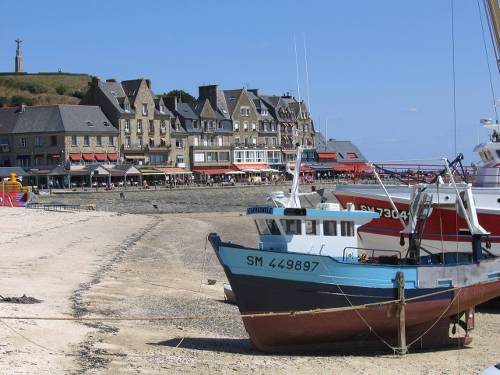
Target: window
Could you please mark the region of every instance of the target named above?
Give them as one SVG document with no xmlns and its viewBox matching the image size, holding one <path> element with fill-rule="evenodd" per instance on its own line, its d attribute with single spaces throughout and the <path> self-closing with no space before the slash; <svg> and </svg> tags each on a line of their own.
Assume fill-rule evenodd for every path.
<svg viewBox="0 0 500 375">
<path fill-rule="evenodd" d="M 110 146 L 114 146 L 114 138 L 113 136 L 109 136 L 108 139 L 108 145 Z"/>
<path fill-rule="evenodd" d="M 86 135 L 85 137 L 84 135 L 84 146 L 90 146 L 90 137 Z"/>
<path fill-rule="evenodd" d="M 142 133 L 142 120 L 140 119 L 138 120 L 137 121 L 137 133 Z"/>
<path fill-rule="evenodd" d="M 245 151 L 245 162 L 254 162 L 255 160 L 255 152 L 253 151 Z"/>
<path fill-rule="evenodd" d="M 164 134 L 165 132 L 166 134 L 166 127 L 165 120 L 161 120 L 160 123 L 160 133 Z"/>
<path fill-rule="evenodd" d="M 301 233 L 301 220 L 283 219 L 281 219 L 281 223 L 287 235 L 300 235 Z"/>
<path fill-rule="evenodd" d="M 125 112 L 130 112 L 130 107 L 129 103 L 124 103 L 124 108 Z"/>
<path fill-rule="evenodd" d="M 147 116 L 148 114 L 148 107 L 146 103 L 143 103 L 142 106 L 142 114 L 143 116 Z"/>
<path fill-rule="evenodd" d="M 235 151 L 235 162 L 240 163 L 244 162 L 243 161 L 243 156 L 244 152 L 242 151 Z"/>
<path fill-rule="evenodd" d="M 316 227 L 316 221 L 314 220 L 306 220 L 305 223 L 305 229 L 306 235 L 315 235 L 317 234 Z"/>
<path fill-rule="evenodd" d="M 176 164 L 180 164 L 184 163 L 184 156 L 182 155 L 176 155 Z"/>
<path fill-rule="evenodd" d="M 223 138 L 222 136 L 218 136 L 218 146 L 223 146 Z"/>
<path fill-rule="evenodd" d="M 198 146 L 199 145 L 199 141 L 198 136 L 195 136 L 193 139 L 193 144 L 194 146 Z"/>
<path fill-rule="evenodd" d="M 265 162 L 265 151 L 256 151 L 256 162 Z"/>
<path fill-rule="evenodd" d="M 235 137 L 234 140 L 234 144 L 239 145 L 240 143 L 240 138 L 239 137 Z"/>
<path fill-rule="evenodd" d="M 229 152 L 219 152 L 218 154 L 219 161 L 229 161 Z"/>
<path fill-rule="evenodd" d="M 256 124 L 254 123 L 250 124 L 252 125 L 252 130 L 256 130 Z"/>
<path fill-rule="evenodd" d="M 126 148 L 130 148 L 131 146 L 131 138 L 130 136 L 126 136 L 125 139 L 125 146 Z"/>
<path fill-rule="evenodd" d="M 240 107 L 240 112 L 241 116 L 246 117 L 250 116 L 249 115 L 250 109 L 249 107 L 242 107 L 244 106 Z"/>
<path fill-rule="evenodd" d="M 130 121 L 129 119 L 125 119 L 124 124 L 124 129 L 125 133 L 130 133 Z"/>
<path fill-rule="evenodd" d="M 77 136 L 73 135 L 72 137 L 71 135 L 71 145 L 73 146 L 77 146 Z"/>
<path fill-rule="evenodd" d="M 143 139 L 142 137 L 138 137 L 138 139 L 137 143 L 139 147 L 142 147 L 143 145 Z"/>
<path fill-rule="evenodd" d="M 337 236 L 337 222 L 335 221 L 329 221 L 325 220 L 324 222 L 323 220 L 323 234 L 326 236 Z"/>
<path fill-rule="evenodd" d="M 258 231 L 260 235 L 280 235 L 279 229 L 274 219 L 257 219 L 255 221 Z"/>
<path fill-rule="evenodd" d="M 102 138 L 101 136 L 97 136 L 96 139 L 96 145 L 98 146 L 102 146 Z"/>
<path fill-rule="evenodd" d="M 149 133 L 153 133 L 153 135 L 155 130 L 154 127 L 154 122 L 153 120 L 149 120 Z"/>
<path fill-rule="evenodd" d="M 36 136 L 35 139 L 35 145 L 36 147 L 40 147 L 43 146 L 43 137 L 39 136 Z"/>
<path fill-rule="evenodd" d="M 50 138 L 50 142 L 51 146 L 57 146 L 57 136 L 51 136 Z"/>
<path fill-rule="evenodd" d="M 205 154 L 203 153 L 194 153 L 194 162 L 204 162 L 205 160 Z"/>
<path fill-rule="evenodd" d="M 341 236 L 352 237 L 354 237 L 354 222 L 350 221 L 341 221 Z"/>
<path fill-rule="evenodd" d="M 262 107 L 261 114 L 263 115 L 267 115 L 268 113 L 267 109 L 263 108 Z"/>
<path fill-rule="evenodd" d="M 216 162 L 217 160 L 217 153 L 215 152 L 207 152 L 206 154 L 207 160 L 206 158 L 207 162 L 213 161 Z"/>
<path fill-rule="evenodd" d="M 238 122 L 234 122 L 234 130 L 239 130 L 239 123 Z"/>
<path fill-rule="evenodd" d="M 222 129 L 223 127 L 222 121 L 219 121 L 218 124 L 218 129 Z"/>
<path fill-rule="evenodd" d="M 257 144 L 257 139 L 258 138 L 254 137 L 252 139 L 252 144 L 255 145 Z"/>
<path fill-rule="evenodd" d="M 248 130 L 248 125 L 250 124 L 246 121 L 244 121 L 243 124 L 243 128 L 245 131 Z"/>
<path fill-rule="evenodd" d="M 183 140 L 181 139 L 176 139 L 175 144 L 176 142 L 176 148 L 181 149 L 179 148 L 183 148 Z"/>
<path fill-rule="evenodd" d="M 277 138 L 272 138 L 273 142 L 273 146 L 276 146 L 277 144 Z"/>
<path fill-rule="evenodd" d="M 197 120 L 193 120 L 193 128 L 196 129 L 198 128 L 198 124 Z"/>
<path fill-rule="evenodd" d="M 109 122 L 105 121 L 103 123 L 105 127 L 109 127 L 110 126 Z"/>
<path fill-rule="evenodd" d="M 159 108 L 159 112 L 162 114 L 166 112 L 165 111 L 164 105 L 160 104 Z"/>
</svg>

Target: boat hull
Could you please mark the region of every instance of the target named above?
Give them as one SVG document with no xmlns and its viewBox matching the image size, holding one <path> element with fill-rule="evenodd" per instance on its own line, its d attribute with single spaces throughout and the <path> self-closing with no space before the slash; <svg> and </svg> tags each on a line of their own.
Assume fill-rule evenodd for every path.
<svg viewBox="0 0 500 375">
<path fill-rule="evenodd" d="M 418 348 L 451 345 L 457 344 L 448 334 L 450 323 L 458 316 L 468 316 L 476 305 L 500 296 L 500 260 L 495 258 L 476 264 L 449 266 L 417 266 L 364 264 L 356 262 L 342 262 L 331 257 L 258 250 L 221 242 L 217 235 L 211 234 L 209 239 L 226 274 L 237 301 L 244 325 L 255 347 L 265 352 L 284 352 L 326 348 L 346 348 L 350 345 L 361 346 L 396 347 L 400 320 L 398 312 L 400 304 L 397 274 L 404 274 L 405 320 L 407 343 L 418 339 Z M 458 341 L 458 345 L 470 342 L 470 338 L 466 336 Z M 440 286 L 439 279 L 450 281 L 450 285 Z"/>
<path fill-rule="evenodd" d="M 336 198 L 342 206 L 346 207 L 348 203 L 353 203 L 357 209 L 366 210 L 372 210 L 381 213 L 381 217 L 362 226 L 357 230 L 363 246 L 367 248 L 400 250 L 400 234 L 402 227 L 395 211 L 386 196 L 371 193 L 367 188 L 367 191 L 351 192 L 345 190 L 333 192 Z M 422 247 L 433 253 L 448 252 L 469 252 L 471 240 L 467 224 L 463 218 L 456 215 L 455 208 L 443 204 L 441 208 L 434 207 L 425 227 L 425 232 L 422 237 Z M 494 254 L 500 256 L 500 210 L 490 210 L 478 208 L 478 219 L 481 226 L 491 233 L 489 240 L 491 247 L 490 251 Z M 407 200 L 398 196 L 394 198 L 394 202 L 399 212 L 407 215 L 409 208 L 409 194 Z M 483 239 L 484 248 L 487 244 L 488 239 Z"/>
</svg>

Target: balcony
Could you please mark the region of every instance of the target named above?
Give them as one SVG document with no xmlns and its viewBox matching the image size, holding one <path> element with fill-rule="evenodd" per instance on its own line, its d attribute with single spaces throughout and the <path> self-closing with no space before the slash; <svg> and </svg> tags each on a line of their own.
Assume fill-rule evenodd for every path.
<svg viewBox="0 0 500 375">
<path fill-rule="evenodd" d="M 161 144 L 159 145 L 147 145 L 146 147 L 148 151 L 157 152 L 169 152 L 171 148 L 172 147 L 168 144 Z"/>
</svg>

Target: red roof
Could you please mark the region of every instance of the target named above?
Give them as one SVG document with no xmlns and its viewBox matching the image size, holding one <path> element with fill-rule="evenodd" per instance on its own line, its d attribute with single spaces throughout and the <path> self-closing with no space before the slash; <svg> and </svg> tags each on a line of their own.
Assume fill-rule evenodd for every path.
<svg viewBox="0 0 500 375">
<path fill-rule="evenodd" d="M 95 155 L 94 155 L 96 160 L 99 161 L 105 161 L 106 159 L 106 155 L 103 153 L 95 153 Z"/>
<path fill-rule="evenodd" d="M 267 164 L 263 163 L 244 163 L 242 164 L 234 164 L 234 167 L 239 170 L 251 170 L 249 169 L 258 170 L 267 169 L 269 168 Z"/>
<path fill-rule="evenodd" d="M 116 153 L 108 153 L 107 156 L 108 160 L 113 161 L 117 161 L 118 158 Z"/>
<path fill-rule="evenodd" d="M 83 160 L 86 161 L 93 161 L 94 159 L 94 155 L 90 153 L 83 153 L 82 156 Z"/>
<path fill-rule="evenodd" d="M 77 161 L 81 160 L 81 155 L 78 153 L 70 153 L 69 156 L 70 160 L 73 161 Z"/>
</svg>

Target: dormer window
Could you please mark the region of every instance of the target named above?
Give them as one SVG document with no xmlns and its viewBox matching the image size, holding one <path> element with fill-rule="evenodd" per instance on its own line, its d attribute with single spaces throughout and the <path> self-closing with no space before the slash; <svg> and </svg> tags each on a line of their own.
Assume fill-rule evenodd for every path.
<svg viewBox="0 0 500 375">
<path fill-rule="evenodd" d="M 261 111 L 262 116 L 263 115 L 267 115 L 268 113 L 268 111 L 267 110 L 263 108 Z"/>
<path fill-rule="evenodd" d="M 161 120 L 160 125 L 160 131 L 161 133 L 165 133 L 166 131 L 166 125 L 164 120 Z"/>
<path fill-rule="evenodd" d="M 165 113 L 165 109 L 163 105 L 160 105 L 159 107 L 159 111 L 162 115 L 163 114 Z"/>
<path fill-rule="evenodd" d="M 250 116 L 249 115 L 250 109 L 249 107 L 240 107 L 240 112 L 241 116 L 246 117 Z"/>
<path fill-rule="evenodd" d="M 124 111 L 126 112 L 130 112 L 130 107 L 129 103 L 125 102 L 127 103 L 124 103 Z"/>
<path fill-rule="evenodd" d="M 197 120 L 193 120 L 193 128 L 196 129 L 198 128 L 198 124 Z"/>
<path fill-rule="evenodd" d="M 90 121 L 86 121 L 87 126 L 92 127 L 95 125 Z"/>
<path fill-rule="evenodd" d="M 109 127 L 111 125 L 106 121 L 104 121 L 103 124 L 105 127 Z"/>
</svg>

